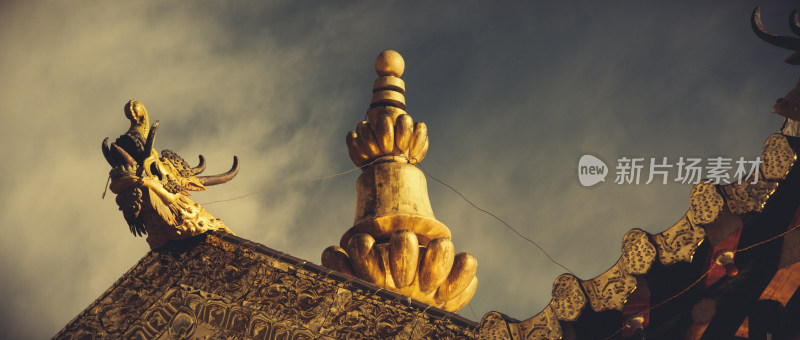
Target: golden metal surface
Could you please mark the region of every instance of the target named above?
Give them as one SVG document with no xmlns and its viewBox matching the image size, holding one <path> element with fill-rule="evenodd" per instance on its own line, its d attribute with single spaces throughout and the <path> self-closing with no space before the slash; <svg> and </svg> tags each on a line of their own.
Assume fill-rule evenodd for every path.
<svg viewBox="0 0 800 340">
<path fill-rule="evenodd" d="M 479 337 L 483 340 L 506 339 L 512 339 L 511 335 L 509 331 L 508 323 L 501 313 L 493 311 L 484 315 L 481 320 L 479 330 Z"/>
<path fill-rule="evenodd" d="M 463 252 L 455 255 L 453 266 L 447 278 L 439 288 L 436 293 L 436 299 L 439 301 L 447 301 L 453 299 L 464 291 L 471 282 L 474 277 L 477 270 L 477 261 L 473 255 Z"/>
<path fill-rule="evenodd" d="M 477 289 L 478 279 L 475 275 L 470 282 L 464 290 L 453 298 L 443 304 L 441 308 L 442 309 L 450 311 L 455 311 L 459 310 L 468 304 L 474 295 Z"/>
<path fill-rule="evenodd" d="M 780 132 L 782 134 L 785 136 L 796 137 L 800 137 L 800 121 L 789 118 L 786 118 Z"/>
<path fill-rule="evenodd" d="M 208 234 L 203 242 L 177 251 L 150 252 L 53 338 L 60 339 L 353 339 L 471 339 L 477 336 L 470 327 L 462 323 L 447 321 L 433 313 L 423 311 L 427 307 L 418 305 L 411 307 L 386 294 L 377 294 L 373 291 L 298 264 L 276 259 L 274 255 L 251 249 L 248 245 L 235 244 Z"/>
<path fill-rule="evenodd" d="M 586 305 L 586 297 L 582 289 L 578 278 L 570 274 L 561 274 L 555 281 L 553 285 L 552 296 L 552 300 L 550 306 L 559 320 L 564 321 L 577 321 Z"/>
<path fill-rule="evenodd" d="M 397 52 L 389 50 L 379 55 L 374 66 L 379 76 L 373 84 L 373 94 L 367 116 L 367 120 L 357 125 L 356 129 L 347 134 L 346 142 L 351 159 L 356 165 L 360 166 L 379 159 L 388 161 L 415 164 L 423 161 L 429 146 L 427 131 L 425 124 L 421 122 L 414 123 L 412 117 L 405 112 L 405 84 L 399 77 L 403 72 L 405 63 Z"/>
<path fill-rule="evenodd" d="M 691 262 L 694 254 L 697 248 L 704 240 L 706 233 L 704 229 L 691 223 L 687 214 L 674 225 L 665 231 L 653 236 L 653 240 L 658 251 L 658 256 L 661 263 L 665 265 L 670 265 L 679 262 Z"/>
<path fill-rule="evenodd" d="M 369 162 L 370 157 L 361 148 L 357 140 L 358 134 L 354 131 L 350 131 L 346 137 L 346 142 L 350 158 L 356 166 L 361 166 Z"/>
<path fill-rule="evenodd" d="M 367 154 L 371 160 L 383 155 L 379 147 L 377 142 L 377 138 L 374 133 L 373 129 L 367 121 L 363 121 L 357 125 L 356 130 L 357 136 L 356 141 L 361 150 Z"/>
<path fill-rule="evenodd" d="M 723 197 L 717 192 L 716 187 L 713 183 L 709 183 L 705 181 L 701 181 L 693 186 L 690 196 L 690 208 L 688 216 L 692 223 L 696 225 L 702 225 L 714 222 L 718 216 L 723 206 L 724 202 Z"/>
<path fill-rule="evenodd" d="M 656 249 L 649 240 L 647 233 L 639 229 L 634 229 L 627 232 L 623 239 L 622 254 L 622 262 L 627 273 L 635 275 L 643 275 L 647 273 L 656 257 Z"/>
<path fill-rule="evenodd" d="M 607 271 L 594 279 L 582 282 L 584 288 L 589 299 L 592 309 L 596 312 L 601 312 L 607 310 L 617 310 L 621 311 L 629 296 L 636 288 L 636 278 L 632 275 L 625 273 L 622 263 L 619 261 Z"/>
<path fill-rule="evenodd" d="M 428 137 L 426 125 L 422 122 L 413 123 L 413 119 L 408 114 L 399 114 L 396 118 L 391 117 L 402 110 L 386 110 L 384 105 L 379 108 L 374 108 L 368 112 L 368 118 L 375 122 L 365 121 L 357 125 L 354 131 L 347 132 L 346 142 L 351 158 L 356 165 L 360 166 L 386 156 L 401 156 L 400 160 L 396 158 L 391 161 L 417 164 L 423 160 L 427 152 Z M 378 113 L 382 111 L 386 113 Z"/>
<path fill-rule="evenodd" d="M 402 152 L 402 154 L 408 157 L 408 152 L 410 145 L 411 139 L 414 129 L 414 123 L 412 118 L 408 114 L 404 114 L 396 117 L 395 134 L 395 141 L 397 149 Z"/>
<path fill-rule="evenodd" d="M 427 152 L 428 146 L 428 142 L 427 125 L 423 122 L 416 122 L 414 125 L 414 130 L 411 136 L 409 150 L 408 149 L 409 159 L 409 164 L 415 164 L 421 162 L 424 158 Z"/>
<path fill-rule="evenodd" d="M 410 284 L 402 287 L 398 285 L 398 283 L 391 271 L 392 253 L 400 253 L 397 249 L 393 250 L 389 242 L 382 242 L 375 245 L 379 259 L 381 260 L 382 268 L 384 268 L 384 282 L 381 287 L 410 297 L 413 296 L 418 296 L 417 300 L 424 301 L 433 301 L 433 295 L 431 294 L 425 295 L 419 294 L 419 286 L 416 275 Z M 412 254 L 410 254 L 404 258 L 411 260 Z M 400 273 L 400 275 L 407 275 L 407 272 Z M 354 262 L 359 260 L 357 259 L 353 259 Z M 402 277 L 398 277 L 398 279 L 402 279 Z"/>
<path fill-rule="evenodd" d="M 447 278 L 452 268 L 455 258 L 455 252 L 453 243 L 449 239 L 443 238 L 437 238 L 430 242 L 424 249 L 419 270 L 419 281 L 420 291 L 424 293 L 428 293 L 442 285 Z"/>
<path fill-rule="evenodd" d="M 381 90 L 372 94 L 371 105 L 372 107 L 379 106 L 393 106 L 402 109 L 406 108 L 405 96 L 401 93 L 396 91 L 390 90 Z"/>
<path fill-rule="evenodd" d="M 401 77 L 404 71 L 405 65 L 404 59 L 402 57 L 399 53 L 393 50 L 386 50 L 379 54 L 375 62 L 375 71 L 380 76 L 388 76 Z"/>
<path fill-rule="evenodd" d="M 109 188 L 113 193 L 117 194 L 116 201 L 130 227 L 132 233 L 136 235 L 147 234 L 147 241 L 151 248 L 161 247 L 169 241 L 187 238 L 213 230 L 219 230 L 232 233 L 220 220 L 215 218 L 201 206 L 188 198 L 188 191 L 203 191 L 207 186 L 224 183 L 232 179 L 238 172 L 238 160 L 234 155 L 234 166 L 228 173 L 212 176 L 197 176 L 205 169 L 205 159 L 200 155 L 200 165 L 194 168 L 189 167 L 185 160 L 170 150 L 163 150 L 160 158 L 153 147 L 158 121 L 150 127 L 147 110 L 141 102 L 132 100 L 124 107 L 125 115 L 131 122 L 130 129 L 109 146 L 107 137 L 102 144 L 103 154 L 112 168 L 109 175 L 111 180 Z"/>
<path fill-rule="evenodd" d="M 402 94 L 406 93 L 405 92 L 405 85 L 404 81 L 400 78 L 393 76 L 380 76 L 374 81 L 373 86 L 373 91 L 380 90 L 391 90 L 396 91 Z"/>
<path fill-rule="evenodd" d="M 373 84 L 373 97 L 365 119 L 346 135 L 346 143 L 351 160 L 358 166 L 365 166 L 356 183 L 356 211 L 353 226 L 342 235 L 339 247 L 330 247 L 323 252 L 322 265 L 357 277 L 384 288 L 450 311 L 456 311 L 467 304 L 477 289 L 476 259 L 468 253 L 455 253 L 449 229 L 434 217 L 429 200 L 425 175 L 413 165 L 423 160 L 430 145 L 425 122 L 415 122 L 405 110 L 405 83 L 399 78 L 405 69 L 402 57 L 395 51 L 385 51 L 376 60 L 375 67 L 378 77 Z"/>
<path fill-rule="evenodd" d="M 372 235 L 376 240 L 387 240 L 394 231 L 402 229 L 408 229 L 417 234 L 420 245 L 426 246 L 431 240 L 438 238 L 451 238 L 450 230 L 442 223 L 435 219 L 429 200 L 427 190 L 427 185 L 424 174 L 417 168 L 409 164 L 397 162 L 376 163 L 364 169 L 356 183 L 356 208 L 354 224 L 340 239 L 340 245 L 345 249 L 351 237 L 356 234 L 365 233 Z"/>
<path fill-rule="evenodd" d="M 395 146 L 394 135 L 394 127 L 393 120 L 387 115 L 381 115 L 376 122 L 375 129 L 375 133 L 377 141 L 381 154 L 389 154 L 393 151 Z"/>
<path fill-rule="evenodd" d="M 778 134 L 772 134 L 765 142 L 762 156 L 761 173 L 763 179 L 774 181 L 783 180 L 791 169 L 797 158 L 796 154 L 789 144 L 785 136 Z"/>
<path fill-rule="evenodd" d="M 417 237 L 411 230 L 402 229 L 392 233 L 389 244 L 389 264 L 391 275 L 397 288 L 404 288 L 410 286 L 416 277 L 419 261 L 419 245 Z"/>
<path fill-rule="evenodd" d="M 410 120 L 409 128 L 413 129 L 413 119 L 409 116 L 405 110 L 396 107 L 390 106 L 378 106 L 368 109 L 367 114 L 367 122 L 372 126 L 376 126 L 377 124 L 378 117 L 385 116 L 383 115 L 390 117 L 393 125 L 395 121 L 398 126 L 401 122 L 396 122 L 401 115 L 407 115 L 406 119 Z M 395 125 L 395 135 L 400 137 L 401 133 L 397 133 L 397 126 Z M 413 131 L 414 130 L 409 130 L 408 137 Z"/>
<path fill-rule="evenodd" d="M 417 234 L 419 244 L 425 246 L 431 241 L 438 238 L 445 238 L 449 239 L 451 236 L 449 229 L 439 221 L 434 219 L 411 215 L 403 215 L 397 214 L 377 217 L 373 219 L 366 220 L 352 227 L 346 231 L 341 240 L 345 245 L 354 234 L 365 233 L 372 235 L 377 240 L 386 241 L 394 230 L 408 228 Z"/>
<path fill-rule="evenodd" d="M 516 323 L 509 323 L 509 327 L 513 333 L 511 338 L 522 339 L 526 339 L 557 340 L 562 338 L 562 330 L 559 321 L 551 307 L 548 304 L 540 313 L 529 319 Z"/>
<path fill-rule="evenodd" d="M 362 233 L 353 236 L 348 243 L 347 252 L 349 256 L 351 264 L 356 275 L 362 279 L 378 286 L 385 286 L 385 281 L 386 277 L 383 262 L 375 246 L 375 240 L 371 235 Z"/>
<path fill-rule="evenodd" d="M 726 200 L 727 206 L 731 213 L 738 215 L 753 211 L 758 212 L 762 211 L 771 194 L 778 188 L 778 182 L 766 181 L 760 178 L 754 185 L 748 180 L 744 180 L 740 183 L 735 182 L 721 187 Z"/>
<path fill-rule="evenodd" d="M 328 247 L 323 253 L 322 259 L 323 266 L 357 277 L 380 287 L 450 311 L 458 310 L 467 304 L 476 291 L 477 285 L 476 271 L 477 262 L 471 254 L 462 252 L 454 255 L 452 243 L 449 239 L 435 239 L 426 246 L 420 246 L 415 234 L 409 230 L 396 230 L 390 237 L 388 242 L 377 242 L 368 234 L 356 234 L 351 238 L 346 252 L 335 246 Z M 353 271 L 347 272 L 350 267 Z"/>
<path fill-rule="evenodd" d="M 348 255 L 346 251 L 342 248 L 338 246 L 330 246 L 323 251 L 322 258 L 322 265 L 327 268 L 335 270 L 346 274 L 351 276 L 355 276 L 355 274 L 350 263 Z"/>
</svg>

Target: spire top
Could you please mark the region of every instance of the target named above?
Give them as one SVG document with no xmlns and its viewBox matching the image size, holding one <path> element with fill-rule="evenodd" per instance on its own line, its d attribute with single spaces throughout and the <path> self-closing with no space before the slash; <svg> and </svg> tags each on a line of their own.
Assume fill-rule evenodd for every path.
<svg viewBox="0 0 800 340">
<path fill-rule="evenodd" d="M 375 62 L 375 70 L 378 76 L 373 85 L 373 95 L 370 105 L 372 117 L 369 122 L 374 124 L 378 113 L 390 113 L 384 109 L 375 109 L 383 107 L 393 110 L 393 108 L 401 109 L 389 114 L 395 119 L 401 114 L 405 114 L 406 103 L 405 102 L 405 85 L 403 80 L 399 78 L 403 74 L 405 66 L 404 60 L 400 54 L 393 50 L 386 50 L 378 55 Z"/>
<path fill-rule="evenodd" d="M 375 63 L 375 70 L 378 76 L 388 76 L 401 77 L 404 71 L 405 64 L 401 55 L 397 52 L 393 50 L 385 50 L 377 56 Z"/>
<path fill-rule="evenodd" d="M 374 162 L 396 162 L 412 164 L 417 164 L 423 160 L 427 152 L 429 145 L 426 125 L 422 122 L 415 122 L 406 111 L 405 92 L 405 83 L 399 76 L 403 74 L 405 64 L 401 55 L 393 50 L 386 50 L 378 55 L 375 62 L 375 69 L 378 76 L 375 80 L 373 85 L 372 96 L 365 120 L 357 125 L 355 129 L 347 134 L 346 141 L 351 159 L 358 167 Z"/>
</svg>

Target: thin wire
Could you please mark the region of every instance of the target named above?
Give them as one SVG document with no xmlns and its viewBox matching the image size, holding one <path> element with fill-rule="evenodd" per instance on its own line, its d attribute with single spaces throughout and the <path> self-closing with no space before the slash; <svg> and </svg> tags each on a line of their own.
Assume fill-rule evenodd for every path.
<svg viewBox="0 0 800 340">
<path fill-rule="evenodd" d="M 709 269 L 702 274 L 699 278 L 687 287 L 678 293 L 662 301 L 657 304 L 647 308 L 642 311 L 641 313 L 649 312 L 669 302 L 682 295 L 701 282 L 705 278 L 706 278 L 715 265 L 711 265 Z M 629 326 L 625 325 L 620 328 L 616 331 L 607 337 L 602 340 L 608 340 L 612 338 L 621 332 Z"/>
<path fill-rule="evenodd" d="M 624 326 L 618 329 L 613 333 L 607 337 L 602 340 L 608 340 L 614 337 L 621 332 L 626 328 L 628 327 L 626 326 Z"/>
<path fill-rule="evenodd" d="M 291 180 L 267 187 L 261 190 L 253 192 L 239 196 L 227 199 L 213 201 L 199 204 L 208 205 L 223 202 L 227 202 L 263 193 L 285 186 L 292 184 L 304 183 L 308 182 L 319 181 L 328 179 L 347 174 L 364 168 L 371 165 L 377 161 L 377 159 L 371 162 L 355 168 L 345 171 L 326 176 L 309 178 L 296 180 Z"/>
<path fill-rule="evenodd" d="M 663 305 L 685 293 L 692 288 L 702 281 L 703 279 L 707 277 L 710 272 L 716 264 L 712 264 L 707 271 L 706 271 L 695 281 L 690 285 L 684 289 L 680 292 L 665 300 L 653 306 L 644 310 L 648 312 Z"/>
<path fill-rule="evenodd" d="M 471 303 L 468 303 L 468 306 L 473 315 L 473 317 L 476 319 L 474 320 L 479 320 L 479 319 L 471 306 Z"/>
<path fill-rule="evenodd" d="M 445 186 L 457 194 L 469 204 L 476 209 L 490 216 L 499 221 L 518 236 L 524 239 L 539 249 L 550 261 L 564 269 L 575 276 L 574 272 L 551 257 L 547 251 L 537 243 L 529 238 L 523 235 L 509 224 L 499 217 L 491 212 L 479 207 L 460 192 L 451 186 L 432 175 L 419 163 L 417 164 L 423 172 L 436 181 Z"/>
<path fill-rule="evenodd" d="M 644 310 L 643 312 L 649 312 L 657 308 L 682 295 L 702 281 L 703 279 L 707 277 L 717 264 L 713 263 L 706 272 L 705 272 L 695 281 L 690 285 L 678 293 L 663 301 Z M 770 242 L 787 235 L 787 234 L 800 228 L 800 224 L 794 226 L 782 233 L 768 239 L 734 251 L 734 253 L 744 252 Z M 614 333 L 603 339 L 606 340 L 611 339 L 628 326 L 623 326 Z"/>
<path fill-rule="evenodd" d="M 795 226 L 782 233 L 771 238 L 754 244 L 744 248 L 736 250 L 734 253 L 744 252 L 753 248 L 772 241 L 779 238 L 784 237 L 784 236 L 800 227 L 800 224 L 799 224 Z"/>
</svg>

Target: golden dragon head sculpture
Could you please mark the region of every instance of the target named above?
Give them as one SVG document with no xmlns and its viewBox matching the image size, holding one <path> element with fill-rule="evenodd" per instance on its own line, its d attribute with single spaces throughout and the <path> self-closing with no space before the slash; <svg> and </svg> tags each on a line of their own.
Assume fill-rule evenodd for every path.
<svg viewBox="0 0 800 340">
<path fill-rule="evenodd" d="M 102 152 L 110 166 L 110 190 L 117 195 L 116 201 L 133 234 L 139 236 L 147 234 L 147 241 L 152 249 L 159 248 L 169 241 L 191 237 L 212 230 L 219 230 L 232 233 L 220 220 L 215 218 L 202 207 L 188 198 L 190 191 L 202 191 L 208 186 L 228 182 L 236 176 L 239 170 L 238 158 L 234 156 L 233 166 L 227 173 L 211 176 L 198 176 L 205 168 L 205 159 L 201 154 L 198 167 L 190 167 L 182 157 L 168 149 L 163 150 L 160 157 L 153 146 L 158 124 L 158 120 L 150 126 L 147 110 L 141 102 L 132 99 L 124 106 L 124 111 L 131 124 L 129 130 L 109 145 L 106 137 L 102 143 Z"/>
</svg>

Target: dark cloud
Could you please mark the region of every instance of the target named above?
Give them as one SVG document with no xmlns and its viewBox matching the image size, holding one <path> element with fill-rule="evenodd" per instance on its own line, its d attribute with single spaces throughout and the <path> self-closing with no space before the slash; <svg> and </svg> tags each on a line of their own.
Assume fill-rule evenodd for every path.
<svg viewBox="0 0 800 340">
<path fill-rule="evenodd" d="M 290 180 L 327 175 L 352 168 L 343 142 L 345 133 L 363 118 L 370 97 L 373 57 L 389 47 L 405 56 L 408 112 L 428 124 L 432 142 L 424 168 L 535 240 L 583 279 L 599 274 L 616 262 L 623 233 L 635 226 L 656 233 L 674 224 L 688 208 L 688 184 L 617 186 L 611 173 L 606 183 L 590 188 L 581 187 L 574 173 L 579 157 L 591 153 L 612 166 L 620 156 L 662 157 L 727 155 L 753 158 L 760 153 L 762 141 L 780 126 L 781 119 L 768 113 L 772 104 L 795 84 L 797 71 L 781 61 L 790 53 L 758 40 L 749 29 L 750 4 L 619 3 L 612 5 L 589 2 L 539 3 L 358 3 L 341 6 L 286 2 L 155 4 L 3 3 L 0 13 L 0 110 L 4 121 L 0 152 L 0 216 L 4 216 L 6 234 L 0 240 L 3 302 L 0 327 L 12 338 L 51 336 L 109 286 L 147 251 L 145 241 L 131 237 L 112 199 L 99 200 L 108 167 L 98 152 L 102 137 L 115 137 L 127 128 L 121 105 L 133 98 L 144 101 L 153 119 L 161 120 L 157 147 L 174 149 L 193 162 L 201 152 L 209 160 L 208 172 L 225 172 L 234 153 L 242 159 L 242 171 L 235 181 L 194 196 L 199 203 L 234 197 Z M 478 316 L 497 309 L 521 320 L 535 314 L 548 302 L 551 283 L 563 270 L 495 220 L 473 209 L 448 189 L 429 178 L 429 189 L 435 214 L 452 229 L 457 250 L 473 252 L 479 261 L 480 286 L 471 304 Z M 355 172 L 325 181 L 287 185 L 243 199 L 206 206 L 240 236 L 318 263 L 322 249 L 337 242 L 353 219 Z M 787 2 L 763 7 L 764 24 L 782 33 L 792 6 Z M 460 314 L 473 318 L 468 308 Z"/>
</svg>

